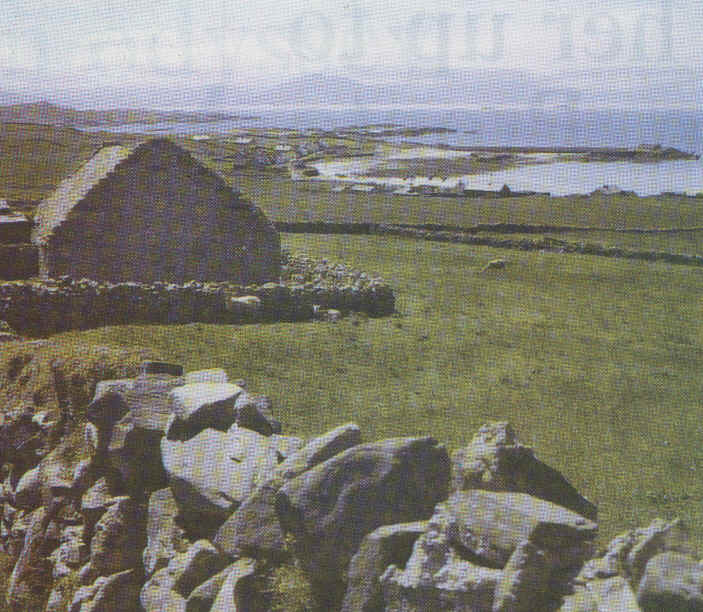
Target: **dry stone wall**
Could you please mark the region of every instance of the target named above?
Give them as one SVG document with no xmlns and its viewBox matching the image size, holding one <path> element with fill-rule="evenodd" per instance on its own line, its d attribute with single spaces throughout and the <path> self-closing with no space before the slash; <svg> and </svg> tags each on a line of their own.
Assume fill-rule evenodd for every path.
<svg viewBox="0 0 703 612">
<path fill-rule="evenodd" d="M 283 567 L 300 568 L 311 588 L 305 609 L 329 612 L 613 612 L 703 611 L 703 570 L 681 521 L 656 520 L 645 528 L 626 532 L 596 554 L 597 509 L 555 470 L 542 464 L 506 422 L 487 423 L 466 447 L 452 454 L 432 437 L 411 437 L 365 442 L 360 427 L 350 423 L 307 441 L 284 433 L 269 400 L 248 390 L 245 381 L 230 382 L 221 368 L 187 373 L 177 364 L 144 362 L 137 377 L 99 382 L 80 436 L 67 436 L 37 462 L 18 467 L 1 485 L 2 541 L 14 564 L 6 595 L 7 609 L 16 611 L 39 574 L 50 589 L 47 602 L 32 610 L 51 612 L 271 611 L 283 609 L 274 604 L 270 578 Z"/>
<path fill-rule="evenodd" d="M 326 316 L 331 311 L 347 312 L 356 311 L 379 317 L 394 312 L 394 295 L 392 289 L 380 279 L 342 265 L 300 256 L 285 256 L 281 282 L 246 287 L 227 283 L 190 282 L 183 285 L 167 283 L 103 283 L 85 279 L 76 281 L 69 278 L 45 281 L 26 281 L 0 284 L 0 320 L 5 320 L 20 334 L 33 337 L 50 335 L 61 331 L 131 323 L 186 323 L 190 322 L 235 323 L 254 321 L 296 321 Z"/>
</svg>

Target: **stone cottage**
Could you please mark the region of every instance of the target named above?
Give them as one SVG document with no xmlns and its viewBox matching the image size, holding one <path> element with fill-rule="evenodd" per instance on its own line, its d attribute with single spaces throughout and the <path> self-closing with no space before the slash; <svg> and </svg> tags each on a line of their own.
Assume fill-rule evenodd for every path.
<svg viewBox="0 0 703 612">
<path fill-rule="evenodd" d="M 231 282 L 245 284 L 278 280 L 280 269 L 280 241 L 276 230 L 259 209 L 239 197 L 220 176 L 205 167 L 184 150 L 168 139 L 154 139 L 132 147 L 104 146 L 72 176 L 62 182 L 52 196 L 42 202 L 36 212 L 32 240 L 39 250 L 39 273 L 44 278 L 69 277 L 113 281 L 167 282 L 182 283 L 190 280 Z"/>
</svg>

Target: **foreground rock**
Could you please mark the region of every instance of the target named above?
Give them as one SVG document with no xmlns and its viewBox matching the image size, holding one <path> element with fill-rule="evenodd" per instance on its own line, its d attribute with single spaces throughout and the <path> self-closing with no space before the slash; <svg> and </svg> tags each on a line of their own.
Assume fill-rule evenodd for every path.
<svg viewBox="0 0 703 612">
<path fill-rule="evenodd" d="M 495 590 L 501 578 L 501 570 L 477 565 L 462 558 L 439 525 L 433 524 L 431 520 L 428 529 L 415 543 L 412 554 L 404 569 L 391 564 L 380 579 L 386 612 L 424 612 L 430 610 L 448 610 L 460 612 L 491 612 Z"/>
<path fill-rule="evenodd" d="M 554 562 L 562 567 L 581 566 L 590 555 L 598 527 L 595 523 L 561 506 L 521 493 L 497 493 L 479 490 L 457 492 L 437 508 L 433 521 L 440 523 L 453 544 L 463 547 L 487 566 L 503 568 L 521 541 L 528 540 L 540 549 L 555 552 Z"/>
<path fill-rule="evenodd" d="M 220 528 L 214 540 L 219 549 L 232 557 L 245 556 L 253 556 L 280 560 L 287 556 L 285 536 L 275 509 L 275 499 L 279 490 L 284 484 L 313 467 L 352 447 L 357 446 L 362 441 L 359 427 L 354 424 L 347 424 L 339 427 L 311 441 L 277 466 L 271 478 L 259 486 L 255 490 Z"/>
<path fill-rule="evenodd" d="M 378 612 L 385 608 L 379 579 L 389 565 L 404 566 L 411 555 L 414 543 L 428 527 L 427 521 L 416 522 L 380 527 L 365 537 L 358 551 L 352 559 L 348 571 L 347 588 L 341 612 Z"/>
<path fill-rule="evenodd" d="M 691 556 L 673 552 L 667 552 L 655 556 L 647 564 L 637 592 L 638 601 L 644 612 L 656 612 L 664 610 L 670 611 L 703 612 L 703 567 Z"/>
<path fill-rule="evenodd" d="M 454 490 L 483 489 L 495 491 L 520 492 L 529 494 L 565 507 L 592 520 L 596 520 L 597 510 L 594 505 L 578 493 L 574 487 L 556 470 L 539 460 L 532 449 L 520 444 L 512 427 L 507 422 L 496 422 L 482 427 L 473 439 L 470 445 L 455 452 L 452 457 L 453 466 L 452 485 Z"/>
<path fill-rule="evenodd" d="M 128 489 L 136 495 L 163 487 L 166 483 L 166 476 L 161 463 L 159 444 L 171 414 L 171 408 L 168 397 L 169 392 L 182 383 L 182 378 L 164 374 L 144 374 L 127 384 L 123 381 L 115 381 L 112 386 L 106 388 L 106 392 L 94 400 L 89 408 L 89 417 L 99 430 L 99 436 L 108 438 L 106 458 L 112 468 L 117 470 Z M 119 415 L 118 421 L 110 424 Z"/>
<path fill-rule="evenodd" d="M 135 571 L 129 570 L 106 577 L 100 577 L 91 585 L 78 590 L 71 604 L 69 612 L 119 612 L 136 609 L 138 602 L 140 584 L 139 577 Z"/>
<path fill-rule="evenodd" d="M 276 445 L 271 439 L 255 432 L 241 428 L 235 425 L 226 432 L 206 429 L 187 441 L 174 441 L 163 438 L 161 445 L 163 464 L 167 474 L 170 487 L 183 514 L 220 524 L 249 496 L 256 486 L 269 478 L 278 462 Z"/>
<path fill-rule="evenodd" d="M 701 610 L 703 574 L 682 523 L 659 521 L 616 537 L 604 552 L 593 558 L 594 523 L 595 509 L 559 475 L 518 442 L 507 423 L 485 425 L 469 446 L 454 456 L 454 493 L 449 497 L 450 466 L 446 450 L 431 438 L 397 438 L 362 445 L 359 427 L 349 423 L 308 442 L 281 434 L 268 400 L 230 383 L 224 370 L 199 371 L 183 376 L 179 365 L 152 361 L 120 378 L 99 382 L 86 413 L 89 423 L 55 443 L 59 427 L 49 410 L 12 410 L 0 427 L 0 438 L 7 477 L 0 487 L 0 541 L 14 565 L 7 586 L 7 610 L 19 610 L 37 584 L 46 584 L 50 602 L 33 604 L 37 612 L 212 612 L 275 609 L 277 595 L 301 594 L 300 605 L 344 612 L 470 612 L 639 612 Z M 308 577 L 292 585 L 283 563 L 304 569 Z M 64 403 L 71 382 L 58 376 L 54 381 Z M 13 365 L 12 375 L 31 376 L 21 359 Z M 268 288 L 272 296 L 285 293 L 275 284 Z"/>
<path fill-rule="evenodd" d="M 184 530 L 178 523 L 177 519 L 179 511 L 177 504 L 169 487 L 154 492 L 150 497 L 148 507 L 146 532 L 147 542 L 143 552 L 143 563 L 145 572 L 149 577 L 158 570 L 168 565 L 169 560 L 176 554 L 183 552 L 187 549 L 188 543 Z"/>
<path fill-rule="evenodd" d="M 354 447 L 305 472 L 284 485 L 276 496 L 276 509 L 283 528 L 294 536 L 296 554 L 314 581 L 322 583 L 339 581 L 365 535 L 382 525 L 425 519 L 430 516 L 437 502 L 446 497 L 449 481 L 449 462 L 446 449 L 431 438 L 397 438 Z"/>
<path fill-rule="evenodd" d="M 176 439 L 185 440 L 208 428 L 227 431 L 236 419 L 235 403 L 238 397 L 244 391 L 241 387 L 228 383 L 196 382 L 177 387 L 170 391 L 171 411 L 175 417 L 169 425 L 169 439 Z"/>
<path fill-rule="evenodd" d="M 474 490 L 455 493 L 445 502 L 439 504 L 425 531 L 416 542 L 412 555 L 404 569 L 391 565 L 381 578 L 386 609 L 401 612 L 440 609 L 498 612 L 526 612 L 545 608 L 564 585 L 564 571 L 578 569 L 589 555 L 596 532 L 596 524 L 567 509 L 525 494 Z"/>
</svg>

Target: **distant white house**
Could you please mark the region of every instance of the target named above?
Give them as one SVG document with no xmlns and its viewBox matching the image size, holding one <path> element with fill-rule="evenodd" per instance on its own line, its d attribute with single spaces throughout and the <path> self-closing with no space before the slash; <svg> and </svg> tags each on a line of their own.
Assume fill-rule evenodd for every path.
<svg viewBox="0 0 703 612">
<path fill-rule="evenodd" d="M 244 145 L 251 144 L 253 141 L 253 137 L 239 137 L 234 140 L 235 145 L 236 144 Z"/>
<path fill-rule="evenodd" d="M 412 191 L 410 186 L 404 186 L 398 189 L 397 189 L 392 192 L 395 195 L 414 196 L 418 195 L 416 192 Z"/>
<path fill-rule="evenodd" d="M 278 144 L 275 148 L 276 151 L 281 152 L 288 152 L 292 151 L 292 146 L 285 144 Z"/>
<path fill-rule="evenodd" d="M 209 135 L 205 134 L 200 134 L 202 135 L 194 135 L 193 134 L 192 139 L 196 141 L 206 141 L 210 139 L 211 138 Z"/>
<path fill-rule="evenodd" d="M 622 189 L 616 185 L 608 185 L 606 184 L 599 188 L 598 188 L 591 193 L 595 194 L 610 195 L 614 195 L 622 193 Z"/>
<path fill-rule="evenodd" d="M 376 185 L 368 184 L 356 184 L 351 187 L 351 191 L 366 193 L 371 193 L 376 191 L 377 189 Z"/>
</svg>

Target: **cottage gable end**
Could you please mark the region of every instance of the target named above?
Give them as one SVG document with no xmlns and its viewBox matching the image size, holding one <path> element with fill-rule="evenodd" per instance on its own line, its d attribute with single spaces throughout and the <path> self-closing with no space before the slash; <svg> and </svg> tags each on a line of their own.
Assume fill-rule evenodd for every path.
<svg viewBox="0 0 703 612">
<path fill-rule="evenodd" d="M 280 248 L 277 232 L 260 211 L 244 200 L 219 175 L 205 167 L 186 151 L 167 139 L 154 139 L 132 148 L 113 146 L 103 148 L 71 177 L 62 182 L 54 194 L 39 205 L 32 239 L 40 250 L 40 275 L 44 277 L 68 276 L 113 281 L 155 281 L 184 282 L 190 280 L 250 282 L 274 280 L 278 277 Z"/>
</svg>

